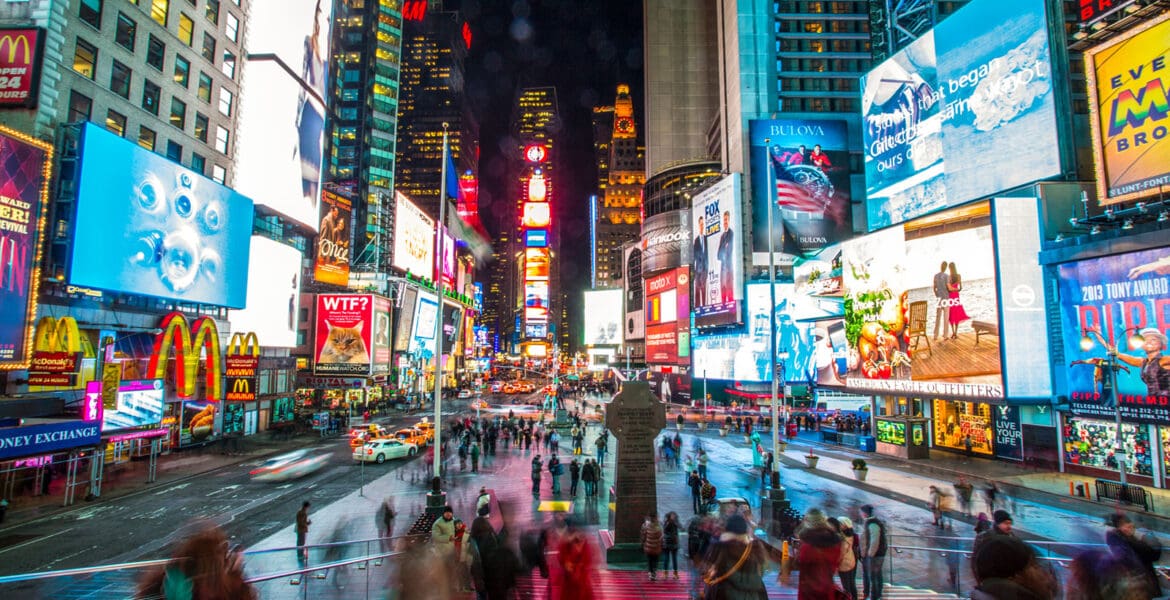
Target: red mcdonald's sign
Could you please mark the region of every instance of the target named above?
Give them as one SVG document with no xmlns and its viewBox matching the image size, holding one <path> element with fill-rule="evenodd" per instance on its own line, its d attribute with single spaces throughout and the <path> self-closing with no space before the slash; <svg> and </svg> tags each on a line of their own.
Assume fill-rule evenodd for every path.
<svg viewBox="0 0 1170 600">
<path fill-rule="evenodd" d="M 182 313 L 174 312 L 165 316 L 160 323 L 161 332 L 157 335 L 148 367 L 151 379 L 166 379 L 169 350 L 173 347 L 176 359 L 174 368 L 176 393 L 181 399 L 194 397 L 201 355 L 206 349 L 205 387 L 208 400 L 217 401 L 222 400 L 222 361 L 218 331 L 215 321 L 208 317 L 199 317 L 189 326 L 186 318 Z"/>
<path fill-rule="evenodd" d="M 35 107 L 37 100 L 38 83 L 43 41 L 42 30 L 35 28 L 19 28 L 17 29 L 0 29 L 0 106 L 10 106 Z"/>
</svg>

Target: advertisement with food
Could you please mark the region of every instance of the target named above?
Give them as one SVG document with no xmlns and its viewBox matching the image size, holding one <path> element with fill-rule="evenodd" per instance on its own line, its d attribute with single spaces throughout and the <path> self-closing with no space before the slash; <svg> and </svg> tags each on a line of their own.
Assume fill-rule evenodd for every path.
<svg viewBox="0 0 1170 600">
<path fill-rule="evenodd" d="M 1061 148 L 1058 134 L 1048 19 L 1044 0 L 974 0 L 861 78 L 861 89 L 868 225 L 871 231 L 1061 173 Z"/>
<path fill-rule="evenodd" d="M 217 415 L 217 408 L 221 403 L 201 401 L 197 402 L 188 401 L 182 403 L 179 434 L 179 445 L 184 446 L 213 440 L 216 436 L 215 427 Z"/>
<path fill-rule="evenodd" d="M 253 201 L 239 193 L 89 122 L 84 125 L 80 178 L 77 184 L 77 205 L 68 282 L 76 286 L 234 308 L 245 307 L 253 214 Z"/>
<path fill-rule="evenodd" d="M 845 120 L 784 120 L 750 120 L 750 159 L 752 178 L 752 219 L 755 224 L 768 224 L 768 202 L 772 203 L 773 222 L 772 243 L 775 252 L 788 255 L 786 262 L 793 257 L 814 253 L 849 236 L 852 232 L 848 130 Z M 767 227 L 754 227 L 752 239 L 753 264 L 760 266 L 769 265 L 769 244 Z M 774 188 L 769 191 L 769 177 Z"/>
<path fill-rule="evenodd" d="M 945 396 L 1003 397 L 999 344 L 998 303 L 989 204 L 981 203 L 936 214 L 843 243 L 843 271 L 846 337 L 849 349 L 846 387 L 858 392 L 917 393 Z"/>
<path fill-rule="evenodd" d="M 1170 332 L 1170 247 L 1062 264 L 1058 268 L 1060 305 L 1068 395 L 1072 411 L 1080 415 L 1113 419 L 1119 405 L 1124 420 L 1170 425 L 1170 353 L 1166 335 Z M 1108 359 L 1110 353 L 1116 353 L 1116 391 L 1112 387 Z"/>
<path fill-rule="evenodd" d="M 0 368 L 19 368 L 27 365 L 30 350 L 30 323 L 35 317 L 37 301 L 35 290 L 39 278 L 40 244 L 37 238 L 43 217 L 42 195 L 47 194 L 52 147 L 4 128 L 0 128 L 0 210 L 0 275 L 0 343 Z"/>
<path fill-rule="evenodd" d="M 368 294 L 318 294 L 317 299 L 314 373 L 319 374 L 365 376 L 370 374 L 372 365 L 373 323 L 375 296 Z M 388 337 L 389 322 L 386 327 Z"/>
<path fill-rule="evenodd" d="M 1170 107 L 1167 97 L 1170 86 L 1170 71 L 1165 67 L 1167 50 L 1166 40 L 1170 38 L 1170 12 L 1158 17 L 1084 53 L 1092 121 L 1090 128 L 1093 138 L 1099 201 L 1103 204 L 1113 204 L 1159 193 L 1170 181 L 1170 141 L 1166 134 L 1166 117 Z"/>
<path fill-rule="evenodd" d="M 694 312 L 695 327 L 700 328 L 738 324 L 742 322 L 741 308 L 743 296 L 743 248 L 740 204 L 741 192 L 741 175 L 737 173 L 726 176 L 692 198 L 691 214 L 692 224 L 692 292 L 690 297 Z"/>
</svg>

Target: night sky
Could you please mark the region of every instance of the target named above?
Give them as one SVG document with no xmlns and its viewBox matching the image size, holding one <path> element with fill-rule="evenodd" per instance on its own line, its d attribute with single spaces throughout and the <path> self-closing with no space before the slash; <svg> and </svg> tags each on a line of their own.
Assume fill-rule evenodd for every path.
<svg viewBox="0 0 1170 600">
<path fill-rule="evenodd" d="M 469 93 L 481 127 L 480 194 L 480 215 L 493 234 L 512 219 L 512 199 L 506 197 L 507 169 L 505 154 L 517 146 L 508 131 L 513 102 L 520 87 L 556 87 L 563 128 L 560 138 L 559 174 L 555 178 L 554 218 L 560 221 L 562 284 L 570 288 L 570 314 L 576 324 L 580 319 L 580 291 L 589 284 L 589 260 L 587 196 L 595 192 L 596 172 L 592 146 L 591 113 L 595 105 L 612 105 L 618 82 L 630 84 L 642 138 L 643 75 L 642 70 L 642 2 L 635 0 L 540 0 L 508 2 L 504 0 L 462 0 L 463 17 L 472 25 L 473 42 L 466 66 Z M 450 8 L 459 8 L 459 2 L 451 2 Z"/>
</svg>

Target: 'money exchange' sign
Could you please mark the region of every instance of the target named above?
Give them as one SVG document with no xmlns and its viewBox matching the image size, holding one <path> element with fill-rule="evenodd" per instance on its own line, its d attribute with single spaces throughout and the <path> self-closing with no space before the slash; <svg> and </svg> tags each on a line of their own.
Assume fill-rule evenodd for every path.
<svg viewBox="0 0 1170 600">
<path fill-rule="evenodd" d="M 19 427 L 0 429 L 0 460 L 29 455 L 48 454 L 60 450 L 97 444 L 100 440 L 100 422 L 92 421 L 68 421 Z"/>
</svg>

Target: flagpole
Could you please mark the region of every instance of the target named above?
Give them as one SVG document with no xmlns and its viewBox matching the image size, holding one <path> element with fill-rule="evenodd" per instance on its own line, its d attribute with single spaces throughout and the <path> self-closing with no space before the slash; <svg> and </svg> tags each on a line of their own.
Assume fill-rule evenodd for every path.
<svg viewBox="0 0 1170 600">
<path fill-rule="evenodd" d="M 438 295 L 438 305 L 435 323 L 435 340 L 434 357 L 435 361 L 434 382 L 434 435 L 433 448 L 434 452 L 433 473 L 434 478 L 440 478 L 442 461 L 441 453 L 442 445 L 441 441 L 442 421 L 441 405 L 442 400 L 442 316 L 444 291 L 442 270 L 444 265 L 444 241 L 443 228 L 445 220 L 445 208 L 447 200 L 447 156 L 449 151 L 448 142 L 448 123 L 443 122 L 443 128 L 439 209 L 436 236 L 435 282 Z"/>
<path fill-rule="evenodd" d="M 770 356 L 769 361 L 771 372 L 772 453 L 773 457 L 770 485 L 774 489 L 780 489 L 779 478 L 779 434 L 780 424 L 778 418 L 777 396 L 779 383 L 777 379 L 776 358 L 777 351 L 776 340 L 775 308 L 776 304 L 775 291 L 776 280 L 775 273 L 774 232 L 774 206 L 777 194 L 773 168 L 770 152 L 770 139 L 764 139 L 766 182 L 765 196 L 767 207 L 767 232 L 769 263 L 769 290 L 771 302 L 768 313 L 769 323 Z"/>
</svg>

